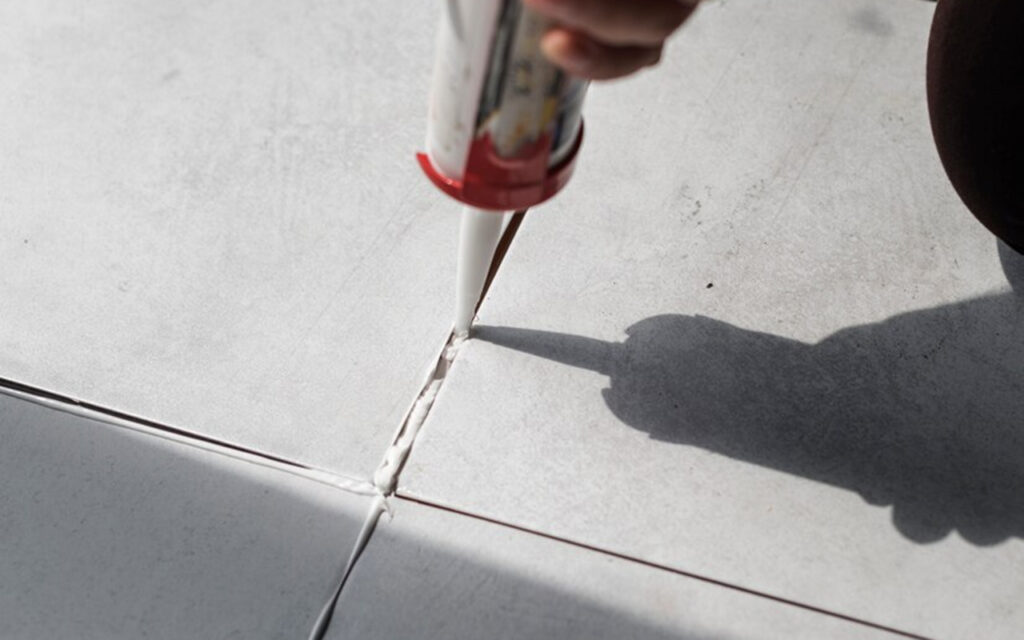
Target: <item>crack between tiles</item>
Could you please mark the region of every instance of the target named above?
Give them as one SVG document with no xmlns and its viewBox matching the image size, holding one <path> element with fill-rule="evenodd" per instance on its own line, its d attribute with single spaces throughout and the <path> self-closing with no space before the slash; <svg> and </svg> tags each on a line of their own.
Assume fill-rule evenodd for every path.
<svg viewBox="0 0 1024 640">
<path fill-rule="evenodd" d="M 421 428 L 426 421 L 435 401 L 454 362 L 461 345 L 467 338 L 455 335 L 454 330 L 449 332 L 439 353 L 426 373 L 423 384 L 400 423 L 391 444 L 385 452 L 382 461 L 373 474 L 374 499 L 369 507 L 363 524 L 332 594 L 321 610 L 307 640 L 322 640 L 326 635 L 342 592 L 358 561 L 369 542 L 382 515 L 391 513 L 389 498 L 395 496 L 400 474 L 411 452 Z M 488 292 L 527 211 L 514 212 L 497 245 L 476 307 L 477 311 Z"/>
<path fill-rule="evenodd" d="M 395 499 L 469 518 L 572 546 L 596 553 L 678 575 L 721 587 L 795 607 L 873 629 L 916 640 L 935 640 L 931 638 L 823 608 L 694 573 L 666 565 L 641 559 L 608 549 L 471 512 L 418 497 L 396 492 Z"/>
<path fill-rule="evenodd" d="M 0 395 L 11 397 L 58 412 L 82 418 L 116 428 L 131 431 L 195 449 L 285 473 L 355 494 L 365 496 L 374 496 L 378 494 L 372 483 L 238 445 L 177 427 L 98 405 L 5 378 L 0 378 Z"/>
<path fill-rule="evenodd" d="M 392 441 L 373 477 L 373 483 L 383 497 L 393 495 L 401 472 L 414 444 L 415 440 L 431 409 L 463 342 L 467 339 L 449 332 L 438 355 L 429 369 L 419 392 L 407 411 Z M 489 290 L 520 226 L 526 211 L 518 211 L 513 214 L 496 247 L 476 307 L 478 311 Z"/>
</svg>

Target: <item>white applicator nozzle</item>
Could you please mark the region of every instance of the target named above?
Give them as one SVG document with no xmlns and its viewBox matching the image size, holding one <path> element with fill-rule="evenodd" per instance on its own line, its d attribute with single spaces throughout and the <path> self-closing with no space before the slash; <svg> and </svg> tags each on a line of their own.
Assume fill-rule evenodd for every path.
<svg viewBox="0 0 1024 640">
<path fill-rule="evenodd" d="M 467 206 L 463 211 L 460 227 L 456 282 L 456 304 L 454 330 L 457 337 L 463 338 L 467 337 L 476 311 L 494 254 L 502 233 L 507 214 Z"/>
</svg>

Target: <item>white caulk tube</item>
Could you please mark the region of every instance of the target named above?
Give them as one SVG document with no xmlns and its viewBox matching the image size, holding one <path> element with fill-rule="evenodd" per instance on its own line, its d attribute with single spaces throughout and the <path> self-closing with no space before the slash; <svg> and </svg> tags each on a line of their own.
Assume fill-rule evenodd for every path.
<svg viewBox="0 0 1024 640">
<path fill-rule="evenodd" d="M 519 0 L 446 0 L 439 29 L 425 153 L 418 154 L 419 163 L 429 178 L 444 192 L 467 206 L 461 222 L 455 329 L 457 334 L 467 334 L 506 217 L 493 213 L 523 210 L 541 203 L 559 191 L 569 180 L 582 139 L 581 107 L 588 83 L 568 76 L 544 58 L 538 43 L 550 24 L 547 19 L 523 7 Z"/>
</svg>

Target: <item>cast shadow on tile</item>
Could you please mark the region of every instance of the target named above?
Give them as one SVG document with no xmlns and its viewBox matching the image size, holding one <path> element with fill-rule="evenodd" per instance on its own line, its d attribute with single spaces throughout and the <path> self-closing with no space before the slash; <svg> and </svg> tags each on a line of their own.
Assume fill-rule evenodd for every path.
<svg viewBox="0 0 1024 640">
<path fill-rule="evenodd" d="M 894 637 L 887 632 L 669 572 L 452 512 L 398 499 L 393 520 L 380 525 L 343 591 L 327 639 L 455 640 L 485 638 L 492 640 L 628 640 L 736 640 L 740 638 L 851 639 Z"/>
<path fill-rule="evenodd" d="M 1013 291 L 898 315 L 879 323 L 846 328 L 813 345 L 745 329 L 702 316 L 660 315 L 632 324 L 623 343 L 613 344 L 575 335 L 493 326 L 478 327 L 477 339 L 607 375 L 611 384 L 600 392 L 610 410 L 626 425 L 648 432 L 655 440 L 698 447 L 726 456 L 857 492 L 870 504 L 893 506 L 893 524 L 904 537 L 921 544 L 938 540 L 955 530 L 974 545 L 992 545 L 1013 537 L 1024 538 L 1024 360 L 1024 258 L 1000 245 L 1000 258 Z"/>
<path fill-rule="evenodd" d="M 400 542 L 392 551 L 398 558 L 382 567 L 375 562 L 372 572 L 359 569 L 361 580 L 372 582 L 345 587 L 356 594 L 345 593 L 328 633 L 328 640 L 347 640 L 359 638 L 384 638 L 428 640 L 457 640 L 483 638 L 498 640 L 598 639 L 691 640 L 726 640 L 727 636 L 698 632 L 671 632 L 632 615 L 618 611 L 564 589 L 471 560 L 465 556 L 436 550 L 417 551 L 411 541 Z M 426 556 L 428 565 L 420 571 L 413 571 L 401 565 L 422 562 L 417 556 Z"/>
<path fill-rule="evenodd" d="M 5 639 L 70 638 L 111 640 L 121 638 L 277 638 L 299 636 L 309 629 L 334 583 L 358 531 L 367 500 L 303 478 L 84 418 L 0 394 L 0 605 L 0 637 Z"/>
</svg>

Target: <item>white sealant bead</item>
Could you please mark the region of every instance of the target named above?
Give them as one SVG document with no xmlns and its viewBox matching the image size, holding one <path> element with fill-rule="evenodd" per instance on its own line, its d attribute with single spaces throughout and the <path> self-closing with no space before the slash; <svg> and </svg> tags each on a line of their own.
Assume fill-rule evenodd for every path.
<svg viewBox="0 0 1024 640">
<path fill-rule="evenodd" d="M 439 392 L 449 367 L 453 361 L 463 340 L 453 337 L 445 346 L 440 357 L 428 375 L 420 394 L 412 406 L 396 440 L 385 453 L 384 459 L 373 475 L 373 486 L 380 495 L 388 495 L 396 489 L 398 474 L 413 445 L 418 434 Z"/>
<path fill-rule="evenodd" d="M 387 495 L 392 493 L 396 488 L 398 472 L 408 455 L 412 447 L 419 430 L 425 421 L 430 408 L 435 400 L 443 378 L 435 378 L 427 387 L 416 401 L 397 441 L 389 448 L 381 465 L 374 473 L 374 484 L 381 494 Z"/>
</svg>

